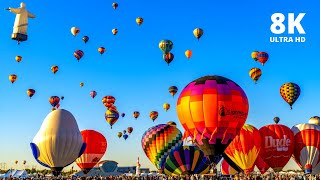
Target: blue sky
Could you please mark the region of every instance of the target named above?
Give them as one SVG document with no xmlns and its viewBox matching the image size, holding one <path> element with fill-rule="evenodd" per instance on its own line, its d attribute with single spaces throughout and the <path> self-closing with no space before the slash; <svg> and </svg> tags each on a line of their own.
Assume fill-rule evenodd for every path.
<svg viewBox="0 0 320 180">
<path fill-rule="evenodd" d="M 36 19 L 29 19 L 28 40 L 19 45 L 10 39 L 15 15 L 3 9 L 0 18 L 0 70 L 0 96 L 2 100 L 0 107 L 1 136 L 0 162 L 7 162 L 8 167 L 14 167 L 13 160 L 27 160 L 27 164 L 43 168 L 33 159 L 29 144 L 39 129 L 43 120 L 51 109 L 48 99 L 51 95 L 65 96 L 60 107 L 69 110 L 76 118 L 80 129 L 94 129 L 104 134 L 109 143 L 107 152 L 103 159 L 112 159 L 118 161 L 120 166 L 134 165 L 139 155 L 142 166 L 154 169 L 142 150 L 140 140 L 144 131 L 151 126 L 169 121 L 179 122 L 175 109 L 176 102 L 179 92 L 173 99 L 167 91 L 169 86 L 176 85 L 181 90 L 191 81 L 204 75 L 219 75 L 227 77 L 238 83 L 244 90 L 249 98 L 250 110 L 247 122 L 259 128 L 272 122 L 273 116 L 279 116 L 282 123 L 291 127 L 296 124 L 307 122 L 311 116 L 319 115 L 318 102 L 320 102 L 320 95 L 316 92 L 320 87 L 320 80 L 317 68 L 320 64 L 317 55 L 320 40 L 318 20 L 320 16 L 318 9 L 320 2 L 315 0 L 304 1 L 290 0 L 277 1 L 273 0 L 222 1 L 216 2 L 208 0 L 193 1 L 189 0 L 183 2 L 166 0 L 158 1 L 137 0 L 133 1 L 118 0 L 119 7 L 116 11 L 111 7 L 112 1 L 81 1 L 71 0 L 61 3 L 54 1 L 38 2 L 26 0 L 27 9 L 36 15 Z M 305 12 L 306 15 L 301 23 L 306 33 L 307 43 L 270 43 L 270 16 L 277 11 L 285 14 Z M 126 117 L 118 121 L 111 130 L 104 118 L 105 108 L 101 102 L 101 98 L 106 95 L 113 95 L 117 100 L 115 104 L 120 112 L 126 112 Z M 280 86 L 287 82 L 295 82 L 301 86 L 301 95 L 291 110 L 281 97 L 279 91 Z M 168 68 L 157 45 L 163 39 L 171 39 L 174 44 L 173 53 L 175 58 Z M 269 52 L 270 58 L 264 67 L 252 60 L 250 55 L 253 50 Z M 248 71 L 254 66 L 262 69 L 262 76 L 256 86 L 248 75 Z M 125 141 L 116 136 L 117 132 L 127 128 L 129 126 L 135 127 L 132 135 Z M 0 9 L 19 6 L 20 1 L 14 0 L 0 3 Z M 199 43 L 191 32 L 197 27 L 204 29 L 204 34 Z M 78 64 L 72 53 L 78 49 L 83 50 L 85 54 Z M 159 111 L 159 118 L 153 123 L 148 117 L 151 110 Z M 12 86 L 7 77 L 13 73 L 18 74 L 18 79 Z M 25 92 L 30 87 L 37 91 L 31 101 Z M 80 33 L 74 38 L 70 32 L 72 26 L 80 27 Z M 167 113 L 161 108 L 164 102 L 170 103 L 172 107 Z M 185 57 L 184 52 L 189 48 L 194 52 L 190 60 Z M 139 16 L 144 17 L 144 23 L 139 27 L 134 21 Z M 99 46 L 106 47 L 106 53 L 102 56 L 96 51 Z M 142 115 L 135 121 L 131 114 L 137 109 Z M 55 76 L 50 69 L 52 65 L 59 65 L 59 70 Z M 89 95 L 90 90 L 96 90 L 99 95 L 93 100 Z M 23 60 L 18 64 L 14 59 L 17 54 L 23 56 Z M 91 38 L 86 45 L 81 39 L 85 34 Z M 119 33 L 114 37 L 110 31 L 118 27 Z M 79 82 L 84 82 L 84 87 L 79 87 Z M 183 130 L 179 123 L 179 129 Z"/>
</svg>

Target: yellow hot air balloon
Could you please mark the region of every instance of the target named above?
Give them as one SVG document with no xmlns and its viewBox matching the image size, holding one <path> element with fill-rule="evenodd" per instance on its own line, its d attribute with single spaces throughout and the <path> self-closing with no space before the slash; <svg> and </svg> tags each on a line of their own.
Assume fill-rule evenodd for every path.
<svg viewBox="0 0 320 180">
<path fill-rule="evenodd" d="M 80 84 L 80 87 L 83 87 L 84 85 L 84 83 L 82 81 Z"/>
<path fill-rule="evenodd" d="M 55 65 L 51 67 L 51 71 L 55 74 L 59 69 L 59 67 Z"/>
<path fill-rule="evenodd" d="M 80 31 L 80 29 L 76 27 L 72 27 L 71 30 L 71 34 L 72 32 L 73 36 L 76 36 Z"/>
<path fill-rule="evenodd" d="M 118 32 L 118 29 L 116 28 L 112 29 L 113 36 L 114 34 L 115 36 Z"/>
<path fill-rule="evenodd" d="M 169 103 L 165 103 L 164 102 L 163 107 L 165 110 L 166 111 L 170 109 L 170 104 Z"/>
<path fill-rule="evenodd" d="M 251 77 L 255 84 L 257 81 L 258 81 L 262 74 L 262 71 L 258 68 L 252 68 L 251 70 L 250 68 L 249 75 Z"/>
<path fill-rule="evenodd" d="M 22 56 L 16 56 L 15 59 L 18 63 L 22 60 Z"/>
<path fill-rule="evenodd" d="M 203 29 L 199 28 L 195 28 L 197 29 L 194 29 L 193 33 L 195 37 L 199 40 L 203 34 Z"/>
<path fill-rule="evenodd" d="M 17 79 L 17 75 L 13 74 L 12 73 L 9 77 L 10 82 L 13 84 Z"/>
<path fill-rule="evenodd" d="M 143 18 L 139 17 L 137 19 L 136 17 L 136 22 L 139 26 L 144 22 Z"/>
<path fill-rule="evenodd" d="M 259 53 L 259 51 L 253 51 L 251 54 L 252 60 L 253 58 L 256 62 L 258 60 L 257 57 L 257 56 Z"/>
<path fill-rule="evenodd" d="M 185 54 L 188 59 L 190 59 L 190 58 L 192 55 L 192 51 L 191 50 L 187 50 L 186 49 Z"/>
</svg>

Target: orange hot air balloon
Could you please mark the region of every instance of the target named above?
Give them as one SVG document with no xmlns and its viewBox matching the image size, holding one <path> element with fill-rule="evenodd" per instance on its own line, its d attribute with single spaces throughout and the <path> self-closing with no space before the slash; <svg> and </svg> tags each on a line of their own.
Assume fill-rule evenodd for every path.
<svg viewBox="0 0 320 180">
<path fill-rule="evenodd" d="M 19 56 L 19 55 L 15 57 L 15 59 L 18 63 L 22 60 L 22 56 Z"/>
<path fill-rule="evenodd" d="M 229 165 L 225 159 L 223 159 L 221 163 L 221 171 L 222 175 L 234 175 L 238 172 L 236 170 Z"/>
<path fill-rule="evenodd" d="M 287 163 L 291 157 L 293 153 L 294 149 L 294 136 L 291 130 L 287 126 L 279 124 L 270 124 L 272 125 L 267 125 L 260 128 L 259 130 L 261 137 L 261 148 L 260 155 L 264 162 L 268 164 L 274 171 L 278 172 L 282 170 L 282 169 Z"/>
<path fill-rule="evenodd" d="M 99 46 L 98 51 L 102 56 L 103 52 L 104 54 L 106 50 L 104 47 L 100 47 Z"/>
<path fill-rule="evenodd" d="M 51 71 L 55 74 L 59 69 L 59 67 L 55 65 L 51 67 Z"/>
<path fill-rule="evenodd" d="M 268 171 L 268 170 L 270 167 L 267 163 L 266 164 L 260 156 L 259 154 L 255 162 L 255 167 L 256 165 L 259 170 L 261 174 L 263 174 Z"/>
<path fill-rule="evenodd" d="M 83 138 L 83 142 L 86 143 L 86 148 L 84 152 L 80 157 L 75 160 L 76 163 L 82 171 L 86 174 L 98 163 L 105 153 L 107 149 L 107 141 L 105 137 L 100 133 L 96 131 L 92 130 L 84 130 L 80 132 Z"/>
<path fill-rule="evenodd" d="M 136 120 L 140 115 L 140 112 L 136 111 L 133 112 L 133 116 Z"/>
<path fill-rule="evenodd" d="M 9 77 L 10 82 L 13 84 L 17 79 L 18 78 L 17 75 L 13 74 L 12 73 Z"/>
<path fill-rule="evenodd" d="M 112 96 L 105 96 L 104 98 L 103 96 L 102 103 L 103 103 L 105 107 L 109 108 L 109 107 L 113 106 L 114 102 L 115 104 L 116 99 Z"/>
<path fill-rule="evenodd" d="M 186 49 L 185 54 L 188 59 L 190 59 L 190 58 L 192 55 L 192 51 L 191 50 L 187 50 Z"/>
<path fill-rule="evenodd" d="M 205 76 L 193 81 L 186 86 L 181 93 L 177 102 L 177 115 L 185 131 L 184 137 L 192 137 L 194 142 L 210 159 L 211 163 L 217 164 L 220 160 L 224 151 L 236 135 L 238 135 L 247 118 L 249 106 L 247 96 L 240 86 L 231 80 L 221 76 Z"/>
<path fill-rule="evenodd" d="M 242 128 L 239 135 L 237 135 L 229 145 L 224 152 L 224 158 L 234 169 L 238 169 L 231 164 L 234 164 L 246 173 L 246 174 L 249 173 L 252 168 L 253 167 L 260 150 L 261 146 L 260 142 L 261 142 L 260 134 L 258 129 L 251 125 L 245 124 Z"/>
</svg>

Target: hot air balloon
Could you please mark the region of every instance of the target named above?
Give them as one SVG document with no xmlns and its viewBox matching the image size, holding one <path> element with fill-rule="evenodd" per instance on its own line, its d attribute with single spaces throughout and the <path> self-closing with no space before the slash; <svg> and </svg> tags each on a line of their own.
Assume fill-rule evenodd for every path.
<svg viewBox="0 0 320 180">
<path fill-rule="evenodd" d="M 319 126 L 320 124 L 320 117 L 318 116 L 314 116 L 309 119 L 309 124 L 314 124 Z"/>
<path fill-rule="evenodd" d="M 136 19 L 136 23 L 140 26 L 144 21 L 144 19 L 140 17 L 139 17 L 137 18 Z"/>
<path fill-rule="evenodd" d="M 125 113 L 121 113 L 121 117 L 125 117 Z"/>
<path fill-rule="evenodd" d="M 101 55 L 107 50 L 103 47 L 99 47 L 98 50 L 98 51 Z"/>
<path fill-rule="evenodd" d="M 182 175 L 201 174 L 205 174 L 209 172 L 209 167 L 210 163 L 208 159 L 200 149 L 194 146 L 180 146 L 180 147 L 172 151 L 171 151 L 166 160 L 165 164 L 164 173 L 167 175 Z"/>
<path fill-rule="evenodd" d="M 202 37 L 203 33 L 203 29 L 199 28 L 195 28 L 197 29 L 194 29 L 193 33 L 194 35 L 198 40 Z"/>
<path fill-rule="evenodd" d="M 26 163 L 26 160 L 23 160 L 23 165 L 27 164 Z"/>
<path fill-rule="evenodd" d="M 247 118 L 249 106 L 247 96 L 240 86 L 231 80 L 221 76 L 205 76 L 193 81 L 186 86 L 181 93 L 177 102 L 177 115 L 185 131 L 184 137 L 191 137 L 194 143 L 203 151 L 213 164 L 217 164 L 220 160 L 224 151 L 236 135 L 238 135 Z"/>
<path fill-rule="evenodd" d="M 72 35 L 75 36 L 80 32 L 80 29 L 76 27 L 72 27 L 71 30 Z"/>
<path fill-rule="evenodd" d="M 169 53 L 172 49 L 173 48 L 173 44 L 171 40 L 162 40 L 161 42 L 160 40 L 159 47 L 164 54 L 165 54 Z"/>
<path fill-rule="evenodd" d="M 258 81 L 262 74 L 262 73 L 261 69 L 257 68 L 251 68 L 249 72 L 249 75 L 254 82 L 255 83 Z"/>
<path fill-rule="evenodd" d="M 82 171 L 86 174 L 98 163 L 105 153 L 107 149 L 107 141 L 105 137 L 100 133 L 96 131 L 92 130 L 84 130 L 80 132 L 83 138 L 83 142 L 87 145 L 85 150 L 81 156 L 75 160 L 76 163 Z"/>
<path fill-rule="evenodd" d="M 83 43 L 87 43 L 89 41 L 89 37 L 87 36 L 85 36 L 81 39 L 85 42 Z"/>
<path fill-rule="evenodd" d="M 292 106 L 299 97 L 300 95 L 300 88 L 297 84 L 288 82 L 290 83 L 288 83 L 283 84 L 280 88 L 280 94 L 285 101 L 289 104 L 291 109 L 292 109 Z"/>
<path fill-rule="evenodd" d="M 84 142 L 76 121 L 73 115 L 69 111 L 62 109 L 51 111 L 44 120 L 38 132 L 30 144 L 33 155 L 37 162 L 43 166 L 51 169 L 54 176 L 59 175 L 63 168 L 71 164 L 79 157 L 80 157 L 86 148 L 86 144 Z"/>
<path fill-rule="evenodd" d="M 18 63 L 22 60 L 22 56 L 16 56 L 15 59 Z"/>
<path fill-rule="evenodd" d="M 251 54 L 252 60 L 253 58 L 256 62 L 258 60 L 257 57 L 257 56 L 259 52 L 257 51 L 253 51 Z"/>
<path fill-rule="evenodd" d="M 95 98 L 97 94 L 97 92 L 93 90 L 94 91 L 90 91 L 90 96 L 93 98 Z"/>
<path fill-rule="evenodd" d="M 115 9 L 117 9 L 118 5 L 118 3 L 114 2 L 113 4 L 112 2 L 112 7 Z"/>
<path fill-rule="evenodd" d="M 257 60 L 263 65 L 267 62 L 269 57 L 268 53 L 264 52 L 259 52 L 256 57 Z"/>
<path fill-rule="evenodd" d="M 136 120 L 140 115 L 140 112 L 136 111 L 133 112 L 133 116 Z"/>
<path fill-rule="evenodd" d="M 260 142 L 261 142 L 260 134 L 258 129 L 251 125 L 247 124 L 245 124 L 242 128 L 240 132 L 233 140 L 225 150 L 224 153 L 224 158 L 234 169 L 238 169 L 231 165 L 234 164 L 242 170 L 247 174 L 251 171 L 253 167 L 260 150 L 261 146 Z"/>
<path fill-rule="evenodd" d="M 60 104 L 57 104 L 55 107 L 58 109 L 60 106 Z"/>
<path fill-rule="evenodd" d="M 279 124 L 270 124 L 272 125 L 267 125 L 260 128 L 259 130 L 261 137 L 261 150 L 259 155 L 263 160 L 266 163 L 275 171 L 278 172 L 282 170 L 282 169 L 287 163 L 290 159 L 293 152 L 295 146 L 294 143 L 294 138 L 293 134 L 290 129 L 287 126 Z"/>
<path fill-rule="evenodd" d="M 170 53 L 163 54 L 163 58 L 166 62 L 168 65 L 169 67 L 169 64 L 173 61 L 174 57 L 174 55 L 173 54 L 169 52 Z"/>
<path fill-rule="evenodd" d="M 18 78 L 17 75 L 13 74 L 9 75 L 9 81 L 13 84 L 17 79 Z"/>
<path fill-rule="evenodd" d="M 124 134 L 123 137 L 125 140 L 129 137 L 127 134 Z"/>
<path fill-rule="evenodd" d="M 127 130 L 127 131 L 130 135 L 133 131 L 133 127 L 128 127 Z"/>
<path fill-rule="evenodd" d="M 123 134 L 126 134 L 127 131 L 125 130 L 123 130 Z"/>
<path fill-rule="evenodd" d="M 30 98 L 31 99 L 35 93 L 36 91 L 33 89 L 28 89 L 27 92 L 27 94 Z"/>
<path fill-rule="evenodd" d="M 74 52 L 74 56 L 78 61 L 78 63 L 80 59 L 84 56 L 84 52 L 81 50 L 77 50 Z"/>
<path fill-rule="evenodd" d="M 64 96 L 59 97 L 62 99 L 60 100 L 64 100 Z"/>
<path fill-rule="evenodd" d="M 112 96 L 104 96 L 102 99 L 102 103 L 103 103 L 105 107 L 109 108 L 109 107 L 113 106 L 114 102 L 115 104 L 116 99 Z"/>
<path fill-rule="evenodd" d="M 190 58 L 192 55 L 192 51 L 191 50 L 187 50 L 186 49 L 185 54 L 188 59 L 190 59 Z"/>
<path fill-rule="evenodd" d="M 169 122 L 166 124 L 160 124 L 152 127 L 147 130 L 142 136 L 141 142 L 142 146 L 142 148 L 149 159 L 156 167 L 160 171 L 164 169 L 164 166 L 166 159 L 170 152 L 179 147 L 182 145 L 182 134 L 178 128 L 177 130 L 176 124 L 173 122 Z"/>
<path fill-rule="evenodd" d="M 228 164 L 226 160 L 222 159 L 221 164 L 221 171 L 222 175 L 234 175 L 238 172 Z"/>
<path fill-rule="evenodd" d="M 84 84 L 82 81 L 79 85 L 80 85 L 81 88 L 82 86 L 83 88 Z"/>
<path fill-rule="evenodd" d="M 164 110 L 167 111 L 170 109 L 170 104 L 168 103 L 164 103 L 163 106 Z"/>
<path fill-rule="evenodd" d="M 58 96 L 51 96 L 49 99 L 49 103 L 50 103 L 52 107 L 56 107 L 57 105 L 58 103 L 59 105 L 60 99 Z"/>
<path fill-rule="evenodd" d="M 151 111 L 150 114 L 151 115 L 149 115 L 153 122 L 157 119 L 158 115 L 158 112 L 156 111 Z"/>
<path fill-rule="evenodd" d="M 278 124 L 280 120 L 280 118 L 278 117 L 276 117 L 273 119 L 276 124 Z"/>
<path fill-rule="evenodd" d="M 105 117 L 106 121 L 110 124 L 112 130 L 113 123 L 114 124 L 115 124 L 119 117 L 119 113 L 118 112 L 114 110 L 110 110 L 108 109 L 105 113 Z"/>
<path fill-rule="evenodd" d="M 267 163 L 266 164 L 260 156 L 259 154 L 255 162 L 255 164 L 261 173 L 262 174 L 263 174 L 268 171 L 268 170 L 270 167 Z"/>
<path fill-rule="evenodd" d="M 118 32 L 118 29 L 116 28 L 112 29 L 113 36 L 114 34 L 115 36 Z"/>
<path fill-rule="evenodd" d="M 15 164 L 18 164 L 18 161 L 16 159 Z"/>
<path fill-rule="evenodd" d="M 120 139 L 122 136 L 122 132 L 118 132 L 117 135 Z"/>
<path fill-rule="evenodd" d="M 59 67 L 55 65 L 51 67 L 51 71 L 55 74 L 59 69 Z"/>
<path fill-rule="evenodd" d="M 171 95 L 173 96 L 177 93 L 178 89 L 176 86 L 170 86 L 168 90 Z"/>
</svg>

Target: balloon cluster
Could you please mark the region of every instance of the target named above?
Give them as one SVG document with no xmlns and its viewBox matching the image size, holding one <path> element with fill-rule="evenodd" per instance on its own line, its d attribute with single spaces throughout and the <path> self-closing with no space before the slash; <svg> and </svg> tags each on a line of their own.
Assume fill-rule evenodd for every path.
<svg viewBox="0 0 320 180">
<path fill-rule="evenodd" d="M 123 132 L 118 132 L 117 135 L 120 139 L 122 137 L 126 140 L 133 131 L 133 127 L 128 127 L 127 130 L 123 130 Z"/>
<path fill-rule="evenodd" d="M 53 111 L 59 108 L 60 106 L 60 99 L 63 100 L 64 98 L 64 96 L 59 97 L 57 96 L 51 96 L 49 99 L 49 103 L 50 103 L 52 107 L 51 111 Z M 29 95 L 30 93 L 29 97 L 31 98 L 35 92 L 33 89 L 29 89 L 27 92 Z"/>
<path fill-rule="evenodd" d="M 254 59 L 255 61 L 259 61 L 264 67 L 264 64 L 268 61 L 269 57 L 268 53 L 264 52 L 254 51 L 251 54 L 252 59 Z M 254 82 L 255 84 L 258 81 L 262 74 L 262 72 L 260 68 L 254 67 L 249 70 L 249 75 Z"/>
<path fill-rule="evenodd" d="M 107 111 L 105 113 L 105 117 L 106 121 L 110 124 L 112 130 L 113 123 L 114 124 L 115 124 L 119 118 L 119 113 L 116 107 L 115 105 L 114 107 L 114 104 L 116 100 L 113 96 L 105 96 L 104 98 L 103 96 L 102 102 L 107 109 Z"/>
</svg>

